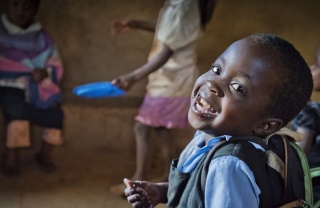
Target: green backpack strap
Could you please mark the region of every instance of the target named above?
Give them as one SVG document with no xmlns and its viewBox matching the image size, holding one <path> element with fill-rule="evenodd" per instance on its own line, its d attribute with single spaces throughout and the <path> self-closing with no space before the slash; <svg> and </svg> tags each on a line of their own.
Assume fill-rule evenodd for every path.
<svg viewBox="0 0 320 208">
<path fill-rule="evenodd" d="M 318 168 L 314 168 L 310 169 L 311 177 L 311 178 L 320 177 L 320 167 L 316 167 Z M 320 208 L 320 199 L 314 203 L 314 207 L 316 208 Z"/>
<path fill-rule="evenodd" d="M 289 143 L 296 151 L 301 161 L 301 163 L 304 173 L 304 177 L 305 195 L 305 203 L 309 206 L 304 206 L 307 207 L 312 207 L 313 203 L 313 197 L 312 178 L 311 173 L 307 159 L 304 152 L 303 151 L 297 144 L 291 141 L 289 141 Z M 313 174 L 317 174 L 316 173 L 320 174 L 320 168 L 318 173 L 316 170 Z"/>
<path fill-rule="evenodd" d="M 318 168 L 312 168 L 310 169 L 311 177 L 311 178 L 320 177 L 320 167 L 316 167 Z"/>
</svg>

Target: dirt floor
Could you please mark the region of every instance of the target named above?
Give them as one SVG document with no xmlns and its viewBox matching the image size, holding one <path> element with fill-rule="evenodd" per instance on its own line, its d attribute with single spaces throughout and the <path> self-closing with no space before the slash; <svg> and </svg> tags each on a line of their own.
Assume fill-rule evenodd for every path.
<svg viewBox="0 0 320 208">
<path fill-rule="evenodd" d="M 123 109 L 85 108 L 69 106 L 65 106 L 65 134 L 66 143 L 59 148 L 55 149 L 54 155 L 58 169 L 55 173 L 49 174 L 42 171 L 34 160 L 34 156 L 39 146 L 39 140 L 34 141 L 33 148 L 23 149 L 21 153 L 21 175 L 17 178 L 8 178 L 0 173 L 0 208 L 115 208 L 117 207 L 122 208 L 131 207 L 126 200 L 118 196 L 113 195 L 109 190 L 110 186 L 117 184 L 122 182 L 123 178 L 130 177 L 133 171 L 135 156 L 134 139 L 132 131 L 132 124 L 136 109 Z M 157 177 L 161 172 L 161 158 L 155 156 L 154 160 L 155 162 L 151 164 L 149 177 Z M 33 130 L 33 135 L 37 135 L 39 130 L 36 126 Z M 163 204 L 157 207 L 165 207 Z"/>
</svg>

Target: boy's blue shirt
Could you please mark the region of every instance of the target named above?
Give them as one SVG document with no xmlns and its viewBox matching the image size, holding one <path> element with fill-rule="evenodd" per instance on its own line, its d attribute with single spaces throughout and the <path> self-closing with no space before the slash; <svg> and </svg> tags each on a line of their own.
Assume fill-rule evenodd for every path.
<svg viewBox="0 0 320 208">
<path fill-rule="evenodd" d="M 260 190 L 255 181 L 255 178 L 252 172 L 244 162 L 233 156 L 219 156 L 211 161 L 206 181 L 205 202 L 205 207 L 209 208 L 213 207 L 218 208 L 239 207 L 248 207 L 252 208 L 259 207 L 259 198 Z M 189 173 L 195 168 L 199 161 L 203 156 L 207 152 L 222 139 L 228 140 L 233 136 L 225 135 L 211 138 L 205 145 L 205 139 L 207 135 L 203 132 L 197 131 L 194 137 L 180 155 L 177 167 L 180 172 Z M 260 145 L 250 142 L 258 149 L 265 151 Z"/>
</svg>

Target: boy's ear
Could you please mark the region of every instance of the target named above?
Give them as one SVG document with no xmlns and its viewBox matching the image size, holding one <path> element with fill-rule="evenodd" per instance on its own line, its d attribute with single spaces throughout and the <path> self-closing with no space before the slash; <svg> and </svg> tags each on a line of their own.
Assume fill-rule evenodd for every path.
<svg viewBox="0 0 320 208">
<path fill-rule="evenodd" d="M 271 134 L 277 131 L 282 127 L 283 123 L 284 122 L 280 119 L 273 118 L 269 118 L 269 119 L 264 120 L 259 123 L 258 124 L 256 128 L 255 130 L 254 128 L 254 134 L 262 136 L 266 136 Z"/>
</svg>

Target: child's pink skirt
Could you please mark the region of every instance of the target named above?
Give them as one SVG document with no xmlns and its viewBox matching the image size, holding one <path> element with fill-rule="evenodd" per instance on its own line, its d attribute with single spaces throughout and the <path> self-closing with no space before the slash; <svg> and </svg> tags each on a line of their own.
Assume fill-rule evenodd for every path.
<svg viewBox="0 0 320 208">
<path fill-rule="evenodd" d="M 146 94 L 143 102 L 139 110 L 139 114 L 134 119 L 148 126 L 157 127 L 164 127 L 168 129 L 177 128 L 186 128 L 190 126 L 188 120 L 188 114 L 190 103 L 190 97 L 152 97 Z"/>
</svg>

